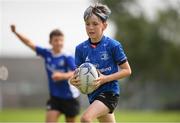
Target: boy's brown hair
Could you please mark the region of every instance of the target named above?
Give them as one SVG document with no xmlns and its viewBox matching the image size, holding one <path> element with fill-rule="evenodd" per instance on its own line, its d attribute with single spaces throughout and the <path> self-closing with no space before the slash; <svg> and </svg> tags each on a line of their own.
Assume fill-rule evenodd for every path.
<svg viewBox="0 0 180 123">
<path fill-rule="evenodd" d="M 49 35 L 49 39 L 50 39 L 49 43 L 51 43 L 51 40 L 53 36 L 64 36 L 63 32 L 62 31 L 58 29 L 55 29 L 51 31 Z"/>
</svg>

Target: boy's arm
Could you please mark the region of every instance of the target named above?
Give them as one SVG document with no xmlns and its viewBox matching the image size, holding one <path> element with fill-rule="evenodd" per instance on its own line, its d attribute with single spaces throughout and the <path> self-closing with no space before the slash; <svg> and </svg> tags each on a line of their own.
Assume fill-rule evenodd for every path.
<svg viewBox="0 0 180 123">
<path fill-rule="evenodd" d="M 36 47 L 34 43 L 29 39 L 25 37 L 21 34 L 16 31 L 16 29 L 15 25 L 11 25 L 11 30 L 21 41 L 22 42 L 27 46 L 33 50 L 34 52 L 36 48 Z"/>
<path fill-rule="evenodd" d="M 73 76 L 74 72 L 74 71 L 76 68 L 75 62 L 73 57 L 71 56 L 67 56 L 66 59 L 66 63 L 69 68 L 69 71 L 65 73 L 59 72 L 54 72 L 52 76 L 53 80 L 57 81 L 58 80 L 67 80 L 71 78 Z"/>
<path fill-rule="evenodd" d="M 121 70 L 115 73 L 108 75 L 104 75 L 99 72 L 100 74 L 100 76 L 97 80 L 96 78 L 96 82 L 95 85 L 97 89 L 100 85 L 101 85 L 105 83 L 110 82 L 114 80 L 118 80 L 126 77 L 130 75 L 131 73 L 131 69 L 129 64 L 127 60 L 126 62 L 118 66 L 122 69 Z"/>
<path fill-rule="evenodd" d="M 54 72 L 52 76 L 52 79 L 56 81 L 61 80 L 67 80 L 71 78 L 73 76 L 74 72 L 75 71 L 70 71 L 66 73 L 60 72 Z"/>
<path fill-rule="evenodd" d="M 131 69 L 129 64 L 127 60 L 126 62 L 118 66 L 122 69 L 121 70 L 113 74 L 111 74 L 105 77 L 106 82 L 109 82 L 114 80 L 118 80 L 128 76 L 131 74 Z"/>
</svg>

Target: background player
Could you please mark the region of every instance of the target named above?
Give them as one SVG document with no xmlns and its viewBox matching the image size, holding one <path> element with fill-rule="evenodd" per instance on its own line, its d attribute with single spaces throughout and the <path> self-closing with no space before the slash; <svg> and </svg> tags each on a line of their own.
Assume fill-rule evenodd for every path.
<svg viewBox="0 0 180 123">
<path fill-rule="evenodd" d="M 65 115 L 66 121 L 67 122 L 75 122 L 75 119 L 79 112 L 79 104 L 78 99 L 79 93 L 77 89 L 68 83 L 68 80 L 73 74 L 75 67 L 74 59 L 70 56 L 69 56 L 62 52 L 62 50 L 64 42 L 64 35 L 60 30 L 56 29 L 51 32 L 49 36 L 50 39 L 49 42 L 52 47 L 51 49 L 48 49 L 37 46 L 29 39 L 24 36 L 16 31 L 16 29 L 15 25 L 11 25 L 11 29 L 12 31 L 23 43 L 34 51 L 44 59 L 46 71 L 47 71 L 48 78 L 48 82 L 50 94 L 50 98 L 47 103 L 47 107 L 46 122 L 57 122 L 59 117 L 61 113 Z"/>
<path fill-rule="evenodd" d="M 127 60 L 127 58 L 122 48 L 121 44 L 117 41 L 108 37 L 103 35 L 103 33 L 107 26 L 107 20 L 111 12 L 107 6 L 99 4 L 96 4 L 98 5 L 88 7 L 84 13 L 84 18 L 86 29 L 87 34 L 89 37 L 89 39 L 80 44 L 76 47 L 75 56 L 75 61 L 77 66 L 79 66 L 83 63 L 85 62 L 89 62 L 95 65 L 98 70 L 102 73 L 100 77 L 95 81 L 94 85 L 97 89 L 95 91 L 88 95 L 90 105 L 83 114 L 81 118 L 81 122 L 90 122 L 94 120 L 96 117 L 101 122 L 115 122 L 115 118 L 113 112 L 118 103 L 119 91 L 120 91 L 118 83 L 118 81 L 116 80 L 124 78 L 130 75 L 131 73 L 131 69 Z M 71 79 L 71 83 L 76 86 L 80 85 L 79 84 L 79 81 L 76 76 L 75 74 Z"/>
</svg>

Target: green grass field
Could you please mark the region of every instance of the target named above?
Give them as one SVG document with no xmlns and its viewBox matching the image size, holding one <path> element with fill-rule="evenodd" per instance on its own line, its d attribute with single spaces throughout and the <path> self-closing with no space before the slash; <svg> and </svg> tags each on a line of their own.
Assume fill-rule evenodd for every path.
<svg viewBox="0 0 180 123">
<path fill-rule="evenodd" d="M 160 111 L 156 112 L 134 111 L 125 111 L 117 112 L 116 110 L 116 114 L 115 112 L 117 122 L 180 122 L 180 111 L 178 112 L 164 112 Z M 36 109 L 8 109 L 0 111 L 0 122 L 43 122 L 45 118 L 45 112 L 44 110 Z M 61 122 L 65 121 L 64 120 L 64 117 L 62 117 L 58 120 Z M 79 120 L 80 115 L 78 118 L 78 122 Z"/>
</svg>

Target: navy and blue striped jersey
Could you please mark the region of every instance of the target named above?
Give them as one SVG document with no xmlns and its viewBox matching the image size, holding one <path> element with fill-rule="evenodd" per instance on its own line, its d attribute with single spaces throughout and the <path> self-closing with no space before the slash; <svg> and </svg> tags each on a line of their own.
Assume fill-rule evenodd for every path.
<svg viewBox="0 0 180 123">
<path fill-rule="evenodd" d="M 105 75 L 109 75 L 115 73 L 119 70 L 119 64 L 120 64 L 124 63 L 127 59 L 127 58 L 120 43 L 120 42 L 105 36 L 104 35 L 98 45 L 96 47 L 91 43 L 90 39 L 87 40 L 83 42 L 76 47 L 75 56 L 75 62 L 77 66 L 79 66 L 83 63 L 88 62 L 92 63 L 101 73 Z M 102 85 L 96 90 L 90 94 L 88 94 L 88 96 L 90 103 L 92 102 L 97 95 L 99 95 L 99 93 L 104 92 L 110 91 L 116 94 L 119 94 L 120 92 L 119 83 L 118 85 L 118 80 L 114 80 L 114 81 L 106 83 Z"/>
<path fill-rule="evenodd" d="M 37 45 L 36 50 L 37 55 L 41 55 L 44 60 L 44 62 L 46 70 L 48 77 L 48 82 L 50 93 L 50 95 L 56 97 L 64 99 L 70 99 L 75 98 L 79 96 L 79 91 L 73 86 L 68 83 L 68 80 L 56 81 L 53 80 L 52 77 L 53 72 L 57 71 L 62 72 L 67 72 L 71 70 L 75 70 L 76 66 L 74 60 L 74 58 L 72 56 L 64 54 L 65 53 L 59 53 L 61 54 L 54 55 L 51 49 L 42 48 L 38 46 Z"/>
</svg>

